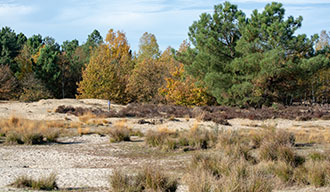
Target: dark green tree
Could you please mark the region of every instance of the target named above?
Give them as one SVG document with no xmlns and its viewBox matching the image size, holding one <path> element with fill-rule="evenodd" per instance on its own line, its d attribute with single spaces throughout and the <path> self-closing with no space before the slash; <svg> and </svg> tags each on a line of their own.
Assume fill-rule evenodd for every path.
<svg viewBox="0 0 330 192">
<path fill-rule="evenodd" d="M 89 34 L 87 40 L 85 44 L 83 44 L 83 48 L 85 52 L 90 54 L 92 51 L 93 50 L 101 44 L 103 43 L 103 38 L 98 30 L 95 29 L 90 35 Z"/>
<path fill-rule="evenodd" d="M 33 35 L 32 37 L 28 38 L 26 44 L 30 50 L 31 54 L 33 55 L 37 54 L 39 50 L 44 43 L 43 44 L 43 39 L 41 35 L 39 34 L 37 35 Z"/>
<path fill-rule="evenodd" d="M 57 98 L 61 98 L 62 97 L 62 93 L 61 89 L 62 87 L 60 82 L 61 80 L 61 71 L 62 71 L 58 63 L 58 56 L 60 52 L 60 46 L 56 43 L 54 38 L 48 37 L 47 37 L 43 40 L 44 44 L 44 47 L 39 50 L 39 55 L 36 62 L 35 63 L 33 71 L 35 72 L 35 74 L 36 78 L 41 80 L 42 82 L 51 93 L 53 95 Z"/>
<path fill-rule="evenodd" d="M 13 30 L 8 27 L 3 27 L 0 31 L 0 65 L 8 65 L 13 72 L 13 73 L 17 73 L 18 67 L 15 61 L 14 60 L 15 58 L 19 53 L 27 39 L 26 38 L 24 34 L 20 33 L 21 34 L 16 34 Z"/>
<path fill-rule="evenodd" d="M 194 48 L 187 50 L 185 62 L 187 72 L 192 75 L 207 86 L 209 92 L 216 98 L 218 103 L 226 105 L 251 106 L 259 107 L 263 105 L 269 105 L 275 102 L 289 104 L 301 96 L 298 90 L 299 81 L 307 73 L 313 73 L 313 68 L 311 59 L 315 56 L 314 46 L 317 39 L 317 34 L 308 39 L 305 34 L 299 35 L 295 35 L 296 30 L 301 27 L 302 17 L 295 18 L 291 16 L 285 19 L 285 10 L 281 3 L 275 3 L 267 4 L 262 12 L 254 10 L 250 18 L 246 18 L 243 12 L 238 10 L 236 6 L 226 2 L 224 4 L 215 6 L 215 10 L 213 15 L 205 13 L 201 15 L 199 20 L 194 22 L 190 28 L 189 37 Z M 320 63 L 324 63 L 321 58 Z"/>
<path fill-rule="evenodd" d="M 85 56 L 84 58 L 85 54 L 81 55 L 81 48 L 79 44 L 78 40 L 74 40 L 70 41 L 67 41 L 63 42 L 62 46 L 62 51 L 60 55 L 59 54 L 59 58 L 58 62 L 62 72 L 61 75 L 62 93 L 62 97 L 70 98 L 74 98 L 77 93 L 77 83 L 82 80 L 81 79 L 82 73 L 82 69 L 84 68 L 85 62 L 84 64 Z"/>
<path fill-rule="evenodd" d="M 218 102 L 222 104 L 225 103 L 222 97 L 225 97 L 226 92 L 232 83 L 232 76 L 230 68 L 230 64 L 238 55 L 238 54 L 235 48 L 237 43 L 241 36 L 238 23 L 245 21 L 245 15 L 242 11 L 238 10 L 237 6 L 233 5 L 226 1 L 222 6 L 222 4 L 214 6 L 214 14 L 203 13 L 198 21 L 195 21 L 189 29 L 189 38 L 194 48 L 192 49 L 188 48 L 187 53 L 189 54 L 183 54 L 187 58 L 180 58 L 185 63 L 187 72 L 198 80 L 203 84 L 205 83 L 211 93 L 218 98 Z"/>
<path fill-rule="evenodd" d="M 272 3 L 266 5 L 264 10 L 260 13 L 256 10 L 252 13 L 251 17 L 245 22 L 240 25 L 240 29 L 242 36 L 237 43 L 236 50 L 241 54 L 232 63 L 232 71 L 235 76 L 232 87 L 228 90 L 230 98 L 234 98 L 234 103 L 241 105 L 261 106 L 263 104 L 269 105 L 274 102 L 278 102 L 286 104 L 290 104 L 297 95 L 297 82 L 301 74 L 300 63 L 301 59 L 312 57 L 314 54 L 313 46 L 318 36 L 314 36 L 310 39 L 303 35 L 294 36 L 297 29 L 301 26 L 302 20 L 301 16 L 295 19 L 291 16 L 285 19 L 285 10 L 281 3 Z M 245 90 L 243 95 L 241 90 Z"/>
</svg>

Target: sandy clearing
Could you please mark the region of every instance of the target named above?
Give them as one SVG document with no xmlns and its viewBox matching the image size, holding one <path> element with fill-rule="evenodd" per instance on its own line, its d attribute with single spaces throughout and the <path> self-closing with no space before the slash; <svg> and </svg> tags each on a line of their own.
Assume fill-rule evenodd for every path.
<svg viewBox="0 0 330 192">
<path fill-rule="evenodd" d="M 28 146 L 8 146 L 0 143 L 0 191 L 22 191 L 24 190 L 8 188 L 7 185 L 14 181 L 17 176 L 26 175 L 36 178 L 53 172 L 57 174 L 58 180 L 58 186 L 61 188 L 71 188 L 86 191 L 105 191 L 109 186 L 108 177 L 116 167 L 130 172 L 145 165 L 155 164 L 164 167 L 165 171 L 170 171 L 173 169 L 182 169 L 191 156 L 191 154 L 176 154 L 172 155 L 148 153 L 142 152 L 144 145 L 142 142 L 113 144 L 109 143 L 109 136 L 102 137 L 98 135 L 84 135 L 86 136 L 69 137 L 59 138 L 60 144 Z M 195 119 L 189 119 L 179 118 L 177 122 L 165 118 L 163 123 L 154 125 L 144 124 L 143 125 L 136 123 L 142 118 L 124 118 L 127 126 L 145 132 L 151 129 L 166 128 L 178 130 L 185 130 L 199 123 L 202 127 L 210 129 L 216 128 L 221 129 L 253 129 L 257 130 L 263 125 L 279 128 L 295 130 L 310 130 L 319 129 L 330 132 L 330 120 L 301 121 L 297 121 L 281 119 L 272 119 L 261 121 L 242 119 L 234 119 L 228 120 L 231 126 L 217 125 L 212 122 L 199 122 Z M 0 101 L 0 118 L 8 118 L 13 115 L 23 118 L 34 120 L 44 120 L 79 121 L 77 117 L 71 115 L 55 113 L 55 110 L 59 105 L 107 110 L 107 100 L 87 99 L 80 100 L 70 99 L 51 99 L 29 103 L 25 103 L 13 101 Z M 302 192 L 313 191 L 329 191 L 322 189 L 305 188 L 307 189 L 294 189 Z M 112 124 L 105 128 L 111 128 L 115 122 L 123 120 L 123 118 L 107 118 Z M 112 105 L 112 109 L 119 110 L 126 106 L 116 105 Z M 150 121 L 157 120 L 152 119 L 145 119 Z"/>
</svg>

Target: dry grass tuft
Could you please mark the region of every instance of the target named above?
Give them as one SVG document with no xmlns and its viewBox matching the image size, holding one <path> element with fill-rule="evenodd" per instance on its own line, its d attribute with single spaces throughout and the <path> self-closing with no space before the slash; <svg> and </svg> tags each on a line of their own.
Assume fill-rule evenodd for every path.
<svg viewBox="0 0 330 192">
<path fill-rule="evenodd" d="M 178 186 L 178 183 L 176 179 L 173 179 L 168 176 L 164 175 L 160 170 L 155 168 L 146 167 L 135 175 L 128 176 L 117 170 L 115 170 L 114 174 L 110 178 L 110 183 L 112 187 L 112 191 L 117 192 L 131 192 L 150 191 L 171 192 L 175 192 Z"/>
<path fill-rule="evenodd" d="M 87 135 L 91 134 L 90 129 L 91 128 L 86 127 L 88 128 L 82 128 L 81 126 L 77 128 L 77 131 L 78 135 L 83 136 L 83 135 Z"/>
<path fill-rule="evenodd" d="M 194 156 L 189 168 L 188 174 L 184 179 L 186 184 L 188 185 L 189 191 L 214 191 L 218 192 L 223 191 L 227 192 L 232 191 L 272 191 L 276 185 L 272 182 L 273 176 L 265 170 L 258 167 L 254 166 L 247 161 L 243 158 L 235 158 L 227 156 L 213 154 L 211 155 L 200 155 Z"/>
<path fill-rule="evenodd" d="M 207 149 L 215 145 L 217 138 L 217 133 L 214 131 L 210 131 L 199 128 L 199 124 L 194 124 L 189 131 L 185 131 L 181 132 L 170 130 L 167 128 L 161 128 L 157 131 L 149 130 L 145 136 L 146 144 L 152 147 L 158 147 L 163 150 L 173 150 L 177 149 L 184 148 L 183 150 L 203 149 Z"/>
<path fill-rule="evenodd" d="M 303 185 L 303 186 L 310 185 L 317 187 L 330 186 L 330 157 L 327 152 L 313 152 L 305 157 L 298 155 L 295 150 L 295 138 L 292 133 L 282 130 L 277 130 L 271 127 L 267 127 L 258 131 L 220 131 L 217 140 L 218 144 L 216 150 L 211 153 L 203 154 L 198 154 L 193 157 L 187 171 L 188 172 L 184 179 L 190 191 L 247 191 L 270 191 L 288 186 Z"/>
<path fill-rule="evenodd" d="M 4 119 L 0 121 L 0 131 L 2 135 L 6 137 L 5 139 L 7 144 L 41 144 L 47 142 L 55 142 L 59 135 L 59 129 L 48 125 L 46 122 L 23 119 L 13 116 L 8 119 Z"/>
<path fill-rule="evenodd" d="M 40 178 L 37 180 L 35 180 L 29 177 L 25 176 L 21 176 L 17 178 L 16 179 L 11 185 L 12 186 L 18 188 L 30 188 L 34 190 L 48 190 L 46 191 L 54 190 L 58 189 L 56 182 L 56 174 L 51 174 L 50 176 L 42 178 Z"/>
<path fill-rule="evenodd" d="M 175 149 L 176 147 L 174 140 L 175 136 L 176 138 L 176 133 L 166 128 L 159 128 L 158 131 L 149 130 L 146 134 L 145 136 L 145 140 L 146 144 L 153 147 L 157 147 L 164 148 L 166 145 L 167 144 L 169 149 Z"/>
<path fill-rule="evenodd" d="M 130 141 L 131 132 L 132 132 L 130 128 L 126 125 L 126 120 L 120 120 L 122 121 L 117 121 L 114 125 L 114 127 L 109 130 L 110 140 L 110 142 L 117 142 L 126 141 Z"/>
<path fill-rule="evenodd" d="M 88 122 L 92 119 L 96 118 L 97 117 L 94 113 L 87 111 L 89 112 L 82 114 L 84 115 L 79 116 L 79 120 L 84 123 L 87 124 L 88 124 Z"/>
</svg>

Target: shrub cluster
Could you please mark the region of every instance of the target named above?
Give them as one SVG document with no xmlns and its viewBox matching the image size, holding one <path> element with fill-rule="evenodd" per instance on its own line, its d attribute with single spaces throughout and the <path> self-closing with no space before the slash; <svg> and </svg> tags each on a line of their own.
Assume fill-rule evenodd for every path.
<svg viewBox="0 0 330 192">
<path fill-rule="evenodd" d="M 280 107 L 276 108 L 272 107 L 266 107 L 259 109 L 249 108 L 251 109 L 242 109 L 233 107 L 213 106 L 208 106 L 192 108 L 180 106 L 163 105 L 145 104 L 130 104 L 116 113 L 114 110 L 109 112 L 101 109 L 95 109 L 67 106 L 59 106 L 55 112 L 72 114 L 77 116 L 81 116 L 85 114 L 90 113 L 100 117 L 128 117 L 151 118 L 158 117 L 165 118 L 169 118 L 173 117 L 178 118 L 188 117 L 193 118 L 198 118 L 204 121 L 212 121 L 219 124 L 229 125 L 227 120 L 235 118 L 239 118 L 255 120 L 263 120 L 275 118 L 278 118 L 294 120 L 309 120 L 314 118 L 317 119 L 330 119 L 330 112 L 327 106 L 318 106 L 308 107 L 302 106 Z"/>
</svg>

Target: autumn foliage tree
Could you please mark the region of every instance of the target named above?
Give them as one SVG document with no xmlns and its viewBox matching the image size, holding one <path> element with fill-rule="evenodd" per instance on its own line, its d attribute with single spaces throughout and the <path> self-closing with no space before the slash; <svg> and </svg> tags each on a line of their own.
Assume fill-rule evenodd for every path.
<svg viewBox="0 0 330 192">
<path fill-rule="evenodd" d="M 198 82 L 195 78 L 190 75 L 186 73 L 184 64 L 180 60 L 179 58 L 187 54 L 190 45 L 187 41 L 183 41 L 178 51 L 167 49 L 162 55 L 160 61 L 167 64 L 169 73 L 165 78 L 165 82 L 159 90 L 159 94 L 164 97 L 165 102 L 169 104 L 188 106 L 193 105 L 205 105 L 214 103 L 214 99 L 208 94 L 205 86 L 198 86 Z M 192 62 L 186 60 L 185 62 L 187 65 Z"/>
<path fill-rule="evenodd" d="M 158 102 L 162 99 L 158 95 L 158 90 L 164 83 L 164 74 L 168 73 L 168 69 L 166 63 L 160 62 L 159 58 L 160 54 L 159 48 L 155 35 L 146 32 L 140 39 L 139 50 L 136 64 L 129 79 L 126 91 L 132 96 L 131 101 L 140 102 Z"/>
<path fill-rule="evenodd" d="M 170 104 L 188 106 L 193 105 L 197 105 L 199 106 L 211 104 L 212 98 L 207 92 L 207 90 L 204 86 L 204 88 L 196 86 L 197 80 L 192 77 L 184 73 L 184 65 L 180 63 L 180 66 L 176 67 L 175 71 L 171 73 L 171 77 L 165 78 L 166 83 L 163 88 L 159 89 L 159 93 L 164 96 L 167 103 Z"/>
<path fill-rule="evenodd" d="M 100 45 L 95 51 L 92 55 L 89 63 L 86 68 L 83 72 L 82 76 L 82 80 L 78 86 L 78 98 L 91 98 L 106 99 L 111 100 L 117 103 L 125 103 L 130 99 L 126 93 L 126 87 L 129 76 L 133 68 L 132 55 L 126 37 L 124 33 L 119 31 L 116 32 L 112 29 L 110 29 L 105 39 L 105 43 Z"/>
</svg>

